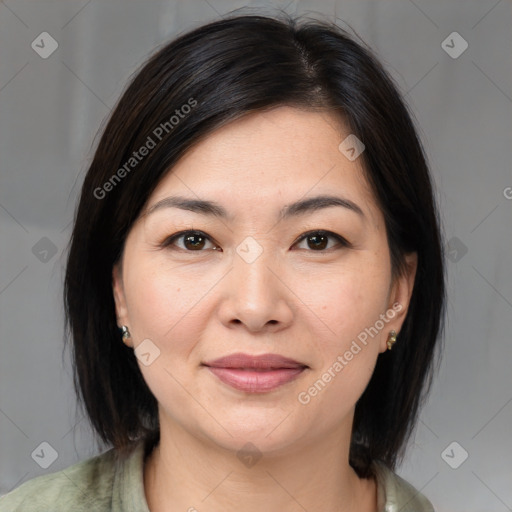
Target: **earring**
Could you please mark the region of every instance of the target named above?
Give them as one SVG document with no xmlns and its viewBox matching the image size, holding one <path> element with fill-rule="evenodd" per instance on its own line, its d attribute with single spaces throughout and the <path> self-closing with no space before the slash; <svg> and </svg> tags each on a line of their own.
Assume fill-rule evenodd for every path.
<svg viewBox="0 0 512 512">
<path fill-rule="evenodd" d="M 397 335 L 396 331 L 392 330 L 393 331 L 390 331 L 387 342 L 387 349 L 390 350 L 391 350 L 397 339 Z"/>
<path fill-rule="evenodd" d="M 127 340 L 131 338 L 131 335 L 127 326 L 123 325 L 120 327 L 122 334 L 122 339 L 124 343 L 128 345 Z"/>
</svg>

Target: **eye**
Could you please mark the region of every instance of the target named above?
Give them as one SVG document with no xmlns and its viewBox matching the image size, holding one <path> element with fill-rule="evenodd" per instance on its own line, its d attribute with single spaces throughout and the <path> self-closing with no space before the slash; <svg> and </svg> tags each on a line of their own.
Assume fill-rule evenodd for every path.
<svg viewBox="0 0 512 512">
<path fill-rule="evenodd" d="M 220 249 L 212 243 L 212 239 L 202 231 L 194 230 L 186 230 L 174 234 L 164 240 L 160 245 L 161 247 L 175 249 L 179 249 L 190 252 L 201 252 L 205 247 L 208 242 L 212 244 L 211 251 Z M 304 233 L 294 244 L 294 246 L 305 240 L 309 248 L 316 252 L 324 252 L 329 244 L 329 239 L 334 239 L 341 247 L 349 247 L 352 245 L 341 236 L 329 231 L 323 230 L 317 230 Z M 180 248 L 175 242 L 179 240 L 183 240 L 183 244 Z M 332 249 L 337 246 L 332 246 L 327 249 Z"/>
<path fill-rule="evenodd" d="M 179 232 L 165 239 L 161 246 L 163 247 L 175 246 L 170 249 L 180 249 L 191 252 L 200 252 L 205 247 L 205 243 L 208 241 L 212 244 L 211 238 L 202 231 L 192 230 L 188 230 Z M 183 246 L 179 247 L 176 247 L 175 241 L 183 239 Z M 216 250 L 216 245 L 210 248 Z"/>
<path fill-rule="evenodd" d="M 314 252 L 321 252 L 325 250 L 328 244 L 329 238 L 336 240 L 338 244 L 344 247 L 349 247 L 352 245 L 342 237 L 336 234 L 329 231 L 323 230 L 317 230 L 315 231 L 311 231 L 302 235 L 296 243 L 297 244 L 305 240 L 309 248 L 313 249 Z M 329 249 L 333 249 L 332 245 Z"/>
</svg>

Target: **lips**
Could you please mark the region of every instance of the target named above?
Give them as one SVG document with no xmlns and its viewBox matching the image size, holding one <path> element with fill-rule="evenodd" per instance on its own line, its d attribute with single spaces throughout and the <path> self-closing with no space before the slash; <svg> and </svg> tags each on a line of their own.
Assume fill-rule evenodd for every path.
<svg viewBox="0 0 512 512">
<path fill-rule="evenodd" d="M 215 360 L 203 363 L 206 366 L 217 368 L 246 369 L 266 370 L 285 369 L 294 369 L 308 367 L 304 364 L 277 354 L 265 354 L 254 356 L 248 354 L 236 353 Z"/>
<path fill-rule="evenodd" d="M 245 354 L 238 353 L 208 362 L 203 364 L 222 382 L 237 390 L 252 393 L 263 393 L 271 391 L 297 378 L 308 366 L 289 358 L 274 354 L 265 354 L 257 356 L 252 356 Z"/>
</svg>

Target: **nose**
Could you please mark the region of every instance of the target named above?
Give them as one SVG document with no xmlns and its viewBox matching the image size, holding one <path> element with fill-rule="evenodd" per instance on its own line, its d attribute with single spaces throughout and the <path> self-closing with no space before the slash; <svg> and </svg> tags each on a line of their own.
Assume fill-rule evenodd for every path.
<svg viewBox="0 0 512 512">
<path fill-rule="evenodd" d="M 233 267 L 224 280 L 224 300 L 220 310 L 222 322 L 226 325 L 242 324 L 250 333 L 265 330 L 273 332 L 285 328 L 292 322 L 293 316 L 292 302 L 294 295 L 283 278 L 275 259 L 264 251 L 256 260 L 249 262 L 236 254 L 233 260 Z"/>
</svg>

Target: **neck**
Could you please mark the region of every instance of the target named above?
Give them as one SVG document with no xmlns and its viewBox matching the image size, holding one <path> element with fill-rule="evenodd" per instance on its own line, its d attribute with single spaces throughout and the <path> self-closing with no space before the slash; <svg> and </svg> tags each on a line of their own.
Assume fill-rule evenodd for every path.
<svg viewBox="0 0 512 512">
<path fill-rule="evenodd" d="M 147 458 L 144 471 L 144 484 L 147 501 L 151 512 L 168 512 L 172 510 L 224 512 L 255 512 L 280 510 L 318 512 L 328 510 L 339 512 L 375 512 L 377 504 L 377 490 L 374 480 L 360 479 L 348 463 L 348 448 L 350 439 L 340 439 L 340 432 L 336 431 L 314 442 L 270 453 L 263 453 L 260 458 L 244 458 L 241 453 L 223 448 L 205 439 L 198 438 L 175 423 L 171 423 L 161 430 L 159 443 Z"/>
</svg>

